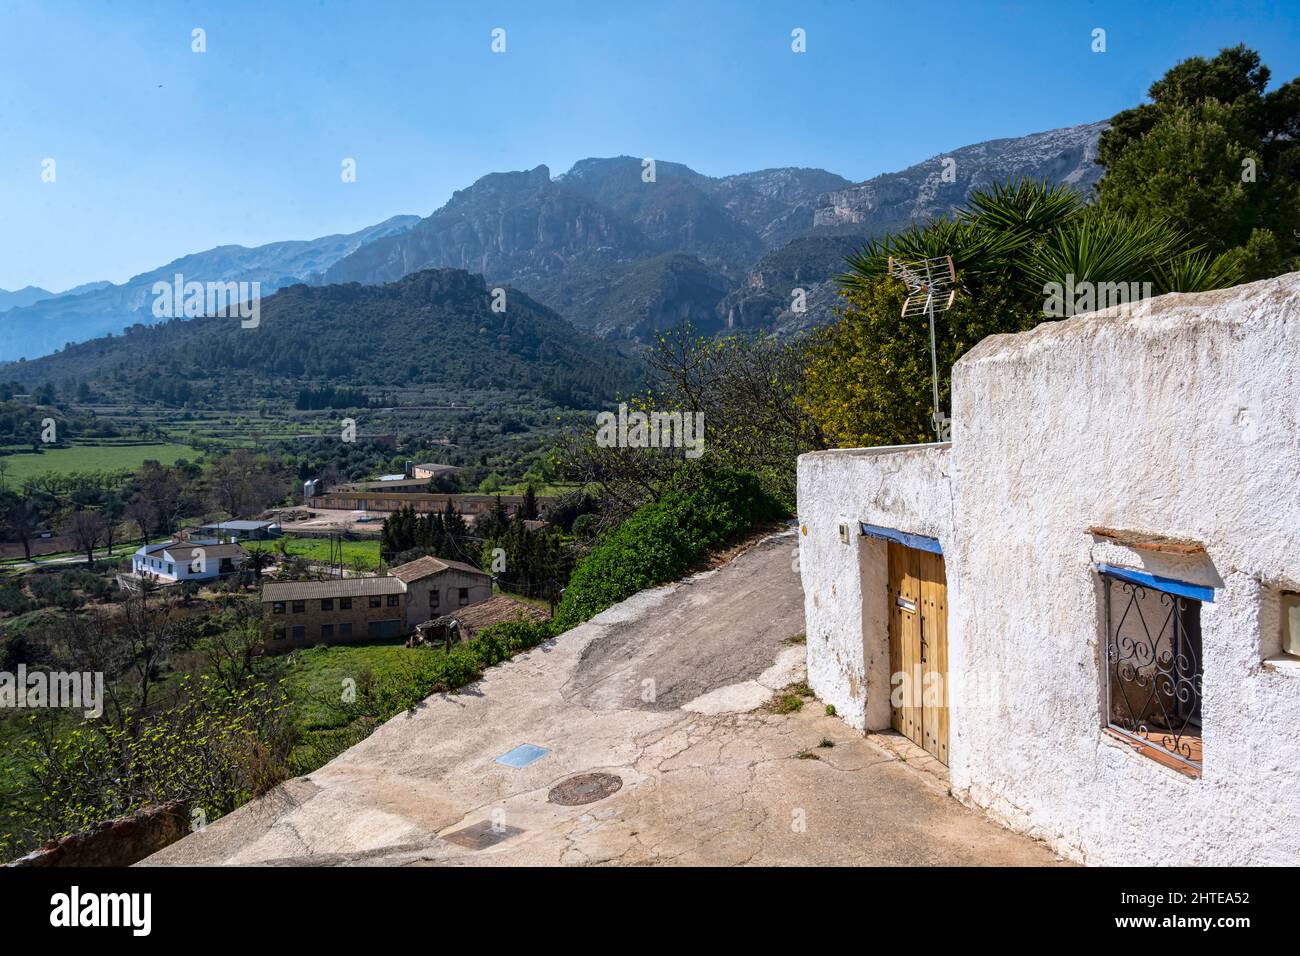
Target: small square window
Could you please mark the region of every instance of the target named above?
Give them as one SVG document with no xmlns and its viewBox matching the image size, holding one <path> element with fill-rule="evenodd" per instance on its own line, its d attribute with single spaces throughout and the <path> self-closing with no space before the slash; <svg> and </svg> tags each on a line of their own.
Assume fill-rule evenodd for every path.
<svg viewBox="0 0 1300 956">
<path fill-rule="evenodd" d="M 391 607 L 395 607 L 399 605 L 399 596 L 395 594 L 391 594 L 387 596 L 387 606 Z"/>
<path fill-rule="evenodd" d="M 321 599 L 320 604 L 320 609 L 323 611 L 332 611 L 334 608 L 334 598 L 327 598 L 325 599 Z"/>
<path fill-rule="evenodd" d="M 351 610 L 353 606 L 353 599 L 350 597 L 344 597 L 339 599 L 339 606 L 341 610 Z"/>
<path fill-rule="evenodd" d="M 1280 595 L 1281 601 L 1281 651 L 1285 654 L 1300 657 L 1300 594 L 1284 592 Z"/>
<path fill-rule="evenodd" d="M 352 622 L 341 622 L 338 626 L 338 634 L 340 638 L 346 638 L 352 635 Z"/>
<path fill-rule="evenodd" d="M 279 601 L 281 602 L 273 602 L 272 607 L 272 614 L 284 614 L 286 610 L 285 602 Z"/>
<path fill-rule="evenodd" d="M 1102 572 L 1106 605 L 1106 730 L 1146 756 L 1189 775 L 1199 778 L 1203 759 L 1201 711 L 1203 669 L 1201 627 L 1202 602 L 1188 595 L 1196 592 L 1196 586 L 1134 574 L 1128 570 L 1112 568 Z"/>
<path fill-rule="evenodd" d="M 292 612 L 296 614 L 305 612 L 305 600 L 296 600 L 292 602 Z"/>
<path fill-rule="evenodd" d="M 368 605 L 371 608 L 378 608 L 382 606 L 381 596 L 376 595 L 369 596 Z"/>
<path fill-rule="evenodd" d="M 323 641 L 333 637 L 334 625 L 332 624 L 322 624 L 320 627 L 320 636 Z"/>
</svg>

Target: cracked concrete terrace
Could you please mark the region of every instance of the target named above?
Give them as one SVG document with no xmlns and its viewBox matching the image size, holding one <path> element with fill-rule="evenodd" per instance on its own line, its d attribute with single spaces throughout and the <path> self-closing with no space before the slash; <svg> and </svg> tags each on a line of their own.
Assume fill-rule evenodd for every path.
<svg viewBox="0 0 1300 956">
<path fill-rule="evenodd" d="M 282 786 L 148 859 L 144 865 L 226 864 L 301 865 L 774 865 L 1051 865 L 1059 861 L 1044 845 L 1000 827 L 949 797 L 940 777 L 912 769 L 895 754 L 825 713 L 813 698 L 797 713 L 782 715 L 761 709 L 778 690 L 804 678 L 804 646 L 790 641 L 803 631 L 803 598 L 799 576 L 792 568 L 793 534 L 769 537 L 719 568 L 631 598 L 561 636 L 486 673 L 481 681 L 457 694 L 434 694 L 413 712 L 395 717 L 328 765 Z M 547 801 L 550 789 L 579 773 L 617 774 L 623 787 L 594 803 L 570 807 Z M 547 748 L 548 754 L 519 770 L 495 760 L 523 742 Z M 475 839 L 446 837 L 476 824 L 491 844 L 474 850 Z"/>
</svg>

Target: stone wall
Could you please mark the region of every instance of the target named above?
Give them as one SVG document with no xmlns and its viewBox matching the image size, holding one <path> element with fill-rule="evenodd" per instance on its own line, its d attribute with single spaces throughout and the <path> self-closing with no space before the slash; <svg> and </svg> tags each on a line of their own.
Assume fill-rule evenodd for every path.
<svg viewBox="0 0 1300 956">
<path fill-rule="evenodd" d="M 74 834 L 39 849 L 8 865 L 14 867 L 128 867 L 188 835 L 191 822 L 189 804 L 184 801 L 174 801 L 166 804 L 146 807 L 133 814 L 97 825 L 89 830 Z"/>
</svg>

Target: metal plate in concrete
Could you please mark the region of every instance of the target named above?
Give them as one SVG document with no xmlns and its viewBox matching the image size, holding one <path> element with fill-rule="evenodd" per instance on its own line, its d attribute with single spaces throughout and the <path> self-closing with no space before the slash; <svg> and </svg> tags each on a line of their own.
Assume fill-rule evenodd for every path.
<svg viewBox="0 0 1300 956">
<path fill-rule="evenodd" d="M 522 832 L 520 828 L 495 823 L 488 819 L 441 836 L 443 840 L 469 849 L 478 850 L 488 848 Z"/>
<path fill-rule="evenodd" d="M 623 782 L 617 775 L 605 773 L 588 773 L 573 777 L 555 786 L 548 794 L 548 801 L 555 804 L 573 806 L 592 803 L 609 796 L 621 789 Z"/>
<path fill-rule="evenodd" d="M 547 755 L 551 751 L 531 744 L 521 744 L 507 753 L 497 758 L 495 762 L 518 769 L 525 767 Z"/>
</svg>

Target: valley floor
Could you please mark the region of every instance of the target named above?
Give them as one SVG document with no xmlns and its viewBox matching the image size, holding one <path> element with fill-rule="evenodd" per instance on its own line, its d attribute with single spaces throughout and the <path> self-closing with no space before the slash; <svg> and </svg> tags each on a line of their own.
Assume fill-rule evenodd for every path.
<svg viewBox="0 0 1300 956">
<path fill-rule="evenodd" d="M 793 534 L 771 536 L 722 567 L 669 586 L 639 594 L 547 644 L 489 671 L 483 680 L 457 694 L 437 694 L 309 776 L 294 780 L 148 859 L 145 864 L 442 865 L 677 864 L 722 865 L 1051 865 L 1059 861 L 1045 846 L 1000 827 L 948 797 L 941 776 L 919 770 L 830 715 L 811 697 L 796 712 L 782 713 L 780 690 L 803 680 L 803 598 L 799 576 L 792 567 Z M 547 800 L 551 789 L 579 774 L 606 773 L 621 779 L 619 790 L 575 807 Z M 523 743 L 548 752 L 519 770 L 496 760 Z"/>
</svg>

